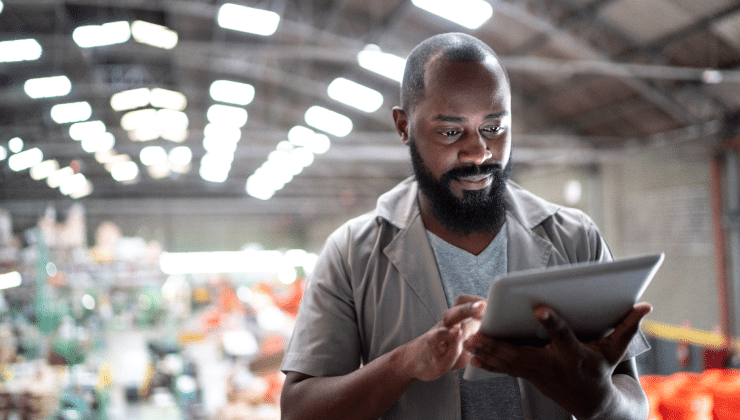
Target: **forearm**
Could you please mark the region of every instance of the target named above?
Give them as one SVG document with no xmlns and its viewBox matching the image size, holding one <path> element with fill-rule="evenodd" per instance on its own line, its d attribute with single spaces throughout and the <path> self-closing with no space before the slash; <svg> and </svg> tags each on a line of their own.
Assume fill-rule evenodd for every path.
<svg viewBox="0 0 740 420">
<path fill-rule="evenodd" d="M 648 401 L 637 379 L 627 374 L 614 374 L 612 378 L 613 387 L 609 396 L 606 400 L 602 408 L 595 414 L 589 417 L 579 418 L 579 420 L 644 420 L 648 418 Z"/>
<path fill-rule="evenodd" d="M 281 401 L 281 414 L 283 420 L 294 419 L 377 419 L 394 404 L 409 387 L 414 380 L 406 373 L 403 347 L 382 356 L 350 374 L 333 377 L 309 377 L 291 385 L 284 392 Z"/>
</svg>

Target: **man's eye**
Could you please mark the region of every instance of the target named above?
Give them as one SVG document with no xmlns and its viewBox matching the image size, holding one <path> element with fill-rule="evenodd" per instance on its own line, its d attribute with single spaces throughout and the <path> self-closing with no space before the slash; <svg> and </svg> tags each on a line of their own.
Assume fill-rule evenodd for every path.
<svg viewBox="0 0 740 420">
<path fill-rule="evenodd" d="M 449 138 L 453 138 L 457 136 L 461 132 L 453 130 L 447 130 L 449 131 L 445 131 L 443 134 Z"/>
</svg>

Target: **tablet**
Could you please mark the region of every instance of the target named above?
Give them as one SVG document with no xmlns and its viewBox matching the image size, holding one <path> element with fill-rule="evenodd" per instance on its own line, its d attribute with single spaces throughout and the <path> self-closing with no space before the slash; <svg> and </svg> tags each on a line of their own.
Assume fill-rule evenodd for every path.
<svg viewBox="0 0 740 420">
<path fill-rule="evenodd" d="M 480 331 L 487 335 L 508 340 L 540 343 L 544 344 L 548 338 L 547 330 L 534 318 L 532 308 L 537 304 L 547 304 L 561 316 L 580 339 L 587 341 L 606 335 L 630 310 L 642 295 L 663 261 L 664 253 L 615 260 L 611 262 L 588 262 L 515 272 L 495 278 L 489 289 L 487 308 L 482 318 Z M 463 377 L 468 380 L 476 380 L 499 375 L 468 365 Z"/>
</svg>

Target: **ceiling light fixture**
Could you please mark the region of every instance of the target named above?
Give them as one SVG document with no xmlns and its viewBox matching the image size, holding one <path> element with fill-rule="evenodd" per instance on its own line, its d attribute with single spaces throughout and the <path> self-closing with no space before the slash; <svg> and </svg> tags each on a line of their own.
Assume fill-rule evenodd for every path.
<svg viewBox="0 0 740 420">
<path fill-rule="evenodd" d="M 114 180 L 121 182 L 126 182 L 135 180 L 139 175 L 139 169 L 135 162 L 129 160 L 127 161 L 118 163 L 111 165 L 110 173 Z"/>
<path fill-rule="evenodd" d="M 41 150 L 37 148 L 33 148 L 13 155 L 8 158 L 8 165 L 11 170 L 18 172 L 32 167 L 42 162 L 43 160 L 43 154 Z"/>
<path fill-rule="evenodd" d="M 294 146 L 305 147 L 315 154 L 324 154 L 330 147 L 330 140 L 326 135 L 317 133 L 310 129 L 302 126 L 294 126 L 288 133 L 288 139 Z"/>
<path fill-rule="evenodd" d="M 106 132 L 106 126 L 102 121 L 98 120 L 88 121 L 75 123 L 71 125 L 69 129 L 69 133 L 70 137 L 74 140 L 80 141 L 88 137 L 100 135 Z"/>
<path fill-rule="evenodd" d="M 174 165 L 185 166 L 190 164 L 192 160 L 192 153 L 191 149 L 185 146 L 179 146 L 170 150 L 168 154 L 169 161 Z"/>
<path fill-rule="evenodd" d="M 157 110 L 150 108 L 145 109 L 136 110 L 125 113 L 121 118 L 121 127 L 125 130 L 130 131 L 139 129 L 145 127 L 156 126 L 156 118 Z"/>
<path fill-rule="evenodd" d="M 24 144 L 23 140 L 19 137 L 14 137 L 8 141 L 8 146 L 9 150 L 13 153 L 18 153 L 22 151 L 23 150 Z"/>
<path fill-rule="evenodd" d="M 72 34 L 73 39 L 78 46 L 82 48 L 87 48 L 118 44 L 126 42 L 130 39 L 131 35 L 130 25 L 125 21 L 119 21 L 98 25 L 91 25 L 81 26 L 75 29 Z"/>
<path fill-rule="evenodd" d="M 0 13 L 1 13 L 4 7 L 3 3 L 4 2 L 0 1 Z"/>
<path fill-rule="evenodd" d="M 30 168 L 30 174 L 31 178 L 38 181 L 46 178 L 52 173 L 59 169 L 58 161 L 54 160 L 47 160 L 39 163 Z"/>
<path fill-rule="evenodd" d="M 280 16 L 275 12 L 238 5 L 230 3 L 227 3 L 222 5 L 218 12 L 217 21 L 220 27 L 264 36 L 272 35 L 276 30 L 280 21 Z"/>
<path fill-rule="evenodd" d="M 461 25 L 469 29 L 475 29 L 479 27 L 493 15 L 493 10 L 490 4 L 483 0 L 459 0 L 452 2 L 445 0 L 412 0 L 413 5 L 446 19 Z"/>
<path fill-rule="evenodd" d="M 0 290 L 7 289 L 15 287 L 20 286 L 22 282 L 22 277 L 18 271 L 14 271 L 4 274 L 0 274 Z"/>
<path fill-rule="evenodd" d="M 7 151 L 5 147 L 1 146 L 0 147 L 0 161 L 5 160 L 7 157 Z"/>
<path fill-rule="evenodd" d="M 247 111 L 241 108 L 225 105 L 216 104 L 210 106 L 207 112 L 207 117 L 210 123 L 240 127 L 244 126 L 246 124 L 248 117 Z"/>
<path fill-rule="evenodd" d="M 56 123 L 60 124 L 84 121 L 90 118 L 92 114 L 92 109 L 89 103 L 85 101 L 78 102 L 54 105 L 51 109 L 51 117 Z"/>
<path fill-rule="evenodd" d="M 88 136 L 82 139 L 81 146 L 85 152 L 90 153 L 94 153 L 107 150 L 111 150 L 115 144 L 115 137 L 110 132 L 105 132 L 100 134 L 92 136 Z"/>
<path fill-rule="evenodd" d="M 39 59 L 42 54 L 42 48 L 38 41 L 34 39 L 19 39 L 21 40 L 0 41 L 0 62 L 8 62 L 31 61 Z"/>
<path fill-rule="evenodd" d="M 347 135 L 352 131 L 353 125 L 352 120 L 343 115 L 322 107 L 320 106 L 313 106 L 307 110 L 304 117 L 307 124 L 314 127 L 339 137 L 343 137 Z"/>
<path fill-rule="evenodd" d="M 150 90 L 147 88 L 139 88 L 123 91 L 113 94 L 110 101 L 111 107 L 116 111 L 130 110 L 146 106 L 149 104 L 150 94 Z"/>
<path fill-rule="evenodd" d="M 155 165 L 160 164 L 166 162 L 168 157 L 167 153 L 163 147 L 159 146 L 149 146 L 144 148 L 140 151 L 140 155 L 139 155 L 141 163 L 147 166 Z"/>
<path fill-rule="evenodd" d="M 70 195 L 75 192 L 84 188 L 88 182 L 83 173 L 77 173 L 64 179 L 59 186 L 60 192 L 65 195 Z"/>
<path fill-rule="evenodd" d="M 164 26 L 138 20 L 131 23 L 131 34 L 135 41 L 156 47 L 169 50 L 175 47 L 178 41 L 178 33 Z"/>
<path fill-rule="evenodd" d="M 401 83 L 402 79 L 406 60 L 398 56 L 388 53 L 382 52 L 377 45 L 371 44 L 366 46 L 363 50 L 358 53 L 357 57 L 358 63 L 361 67 Z"/>
<path fill-rule="evenodd" d="M 150 102 L 152 106 L 159 108 L 165 108 L 176 111 L 183 111 L 187 105 L 187 99 L 184 94 L 179 92 L 160 88 L 155 88 L 151 90 Z"/>
<path fill-rule="evenodd" d="M 333 99 L 369 113 L 376 111 L 383 104 L 383 96 L 375 90 L 367 87 L 345 78 L 340 77 L 330 83 L 327 90 L 329 96 Z"/>
<path fill-rule="evenodd" d="M 212 99 L 217 101 L 235 104 L 244 106 L 252 102 L 255 94 L 255 90 L 253 86 L 249 84 L 225 80 L 216 80 L 211 85 L 209 91 Z"/>
<path fill-rule="evenodd" d="M 65 167 L 57 170 L 48 175 L 47 180 L 47 185 L 51 188 L 56 188 L 60 186 L 64 179 L 75 174 L 74 170 L 69 166 Z"/>
<path fill-rule="evenodd" d="M 68 77 L 61 75 L 63 76 L 58 76 L 30 79 L 24 83 L 24 90 L 28 96 L 34 99 L 54 97 L 65 96 L 71 92 L 72 85 Z"/>
</svg>

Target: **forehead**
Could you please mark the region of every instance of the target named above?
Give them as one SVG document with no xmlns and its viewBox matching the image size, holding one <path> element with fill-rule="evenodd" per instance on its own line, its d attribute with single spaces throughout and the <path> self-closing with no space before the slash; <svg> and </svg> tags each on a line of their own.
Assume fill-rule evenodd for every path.
<svg viewBox="0 0 740 420">
<path fill-rule="evenodd" d="M 510 106 L 510 88 L 504 71 L 497 59 L 492 56 L 480 61 L 450 61 L 442 59 L 431 59 L 425 67 L 424 82 L 424 92 L 419 103 L 422 108 L 435 108 L 444 107 L 454 111 L 477 110 L 483 112 L 494 111 L 498 112 L 508 110 Z"/>
</svg>

